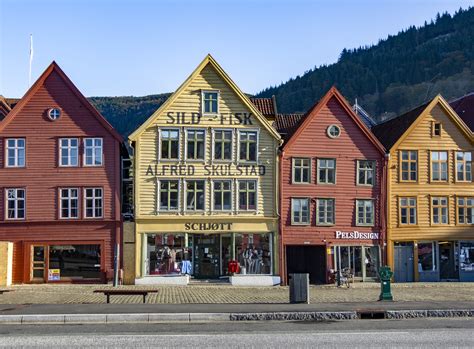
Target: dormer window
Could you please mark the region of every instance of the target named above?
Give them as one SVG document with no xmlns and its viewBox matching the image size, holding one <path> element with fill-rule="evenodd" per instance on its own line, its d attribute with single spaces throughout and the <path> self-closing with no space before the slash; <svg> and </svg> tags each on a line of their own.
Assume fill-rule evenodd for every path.
<svg viewBox="0 0 474 349">
<path fill-rule="evenodd" d="M 218 112 L 218 99 L 219 95 L 218 91 L 202 91 L 202 108 L 203 114 L 217 114 Z"/>
<path fill-rule="evenodd" d="M 433 122 L 432 127 L 432 136 L 436 136 L 437 137 L 441 136 L 442 128 L 442 127 L 441 123 L 437 122 Z"/>
<path fill-rule="evenodd" d="M 55 121 L 60 118 L 61 114 L 61 110 L 58 108 L 50 108 L 47 113 L 48 117 L 51 121 Z"/>
</svg>

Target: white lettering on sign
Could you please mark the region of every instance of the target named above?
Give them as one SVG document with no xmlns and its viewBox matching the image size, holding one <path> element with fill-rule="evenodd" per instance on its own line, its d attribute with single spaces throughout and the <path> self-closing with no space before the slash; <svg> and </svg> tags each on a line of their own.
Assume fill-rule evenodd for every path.
<svg viewBox="0 0 474 349">
<path fill-rule="evenodd" d="M 365 239 L 378 240 L 379 238 L 379 233 L 359 232 L 358 231 L 348 232 L 336 231 L 336 239 L 361 239 L 361 240 Z"/>
</svg>

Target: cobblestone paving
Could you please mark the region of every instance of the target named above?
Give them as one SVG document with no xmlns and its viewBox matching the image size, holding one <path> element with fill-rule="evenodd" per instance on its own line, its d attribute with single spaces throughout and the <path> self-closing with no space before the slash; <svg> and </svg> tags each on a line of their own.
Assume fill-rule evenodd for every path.
<svg viewBox="0 0 474 349">
<path fill-rule="evenodd" d="M 201 303 L 207 304 L 228 303 L 262 304 L 267 303 L 288 303 L 288 287 L 233 287 L 229 285 L 192 285 L 188 286 L 119 286 L 124 289 L 157 289 L 158 293 L 149 295 L 146 303 L 163 304 L 178 304 Z M 0 295 L 0 304 L 71 304 L 94 303 L 105 303 L 105 296 L 101 294 L 94 294 L 93 290 L 112 288 L 108 285 L 19 285 L 8 288 L 13 291 Z M 393 298 L 398 301 L 474 301 L 474 283 L 416 283 L 414 284 L 392 284 Z M 354 284 L 350 289 L 331 286 L 311 286 L 310 291 L 311 302 L 361 302 L 377 300 L 380 292 L 379 284 L 374 283 Z M 110 298 L 112 303 L 142 303 L 142 296 L 114 296 Z"/>
</svg>

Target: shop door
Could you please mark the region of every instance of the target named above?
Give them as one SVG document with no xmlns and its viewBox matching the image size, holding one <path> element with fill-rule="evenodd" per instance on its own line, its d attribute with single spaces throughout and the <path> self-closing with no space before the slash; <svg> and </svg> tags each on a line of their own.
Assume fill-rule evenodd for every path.
<svg viewBox="0 0 474 349">
<path fill-rule="evenodd" d="M 440 270 L 440 280 L 458 280 L 459 276 L 458 275 L 458 271 L 455 252 L 456 248 L 456 244 L 453 242 L 440 242 L 438 246 L 439 246 Z"/>
<path fill-rule="evenodd" d="M 289 280 L 289 275 L 293 273 L 309 273 L 309 280 L 311 284 L 322 284 L 326 283 L 326 269 L 325 246 L 287 246 L 286 250 L 287 272 L 287 280 Z"/>
<path fill-rule="evenodd" d="M 30 258 L 31 262 L 30 269 L 30 281 L 36 283 L 41 283 L 45 282 L 46 278 L 47 268 L 47 246 L 41 245 L 32 245 L 31 248 L 31 254 Z"/>
<path fill-rule="evenodd" d="M 218 278 L 220 275 L 220 239 L 219 235 L 207 235 L 202 234 L 198 235 L 194 235 L 194 278 L 209 279 Z"/>
<path fill-rule="evenodd" d="M 394 278 L 395 282 L 414 282 L 414 260 L 413 245 L 394 245 Z"/>
</svg>

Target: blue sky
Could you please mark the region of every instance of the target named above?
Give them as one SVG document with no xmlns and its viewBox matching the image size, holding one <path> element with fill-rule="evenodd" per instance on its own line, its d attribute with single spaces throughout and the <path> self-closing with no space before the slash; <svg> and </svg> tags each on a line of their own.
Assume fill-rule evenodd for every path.
<svg viewBox="0 0 474 349">
<path fill-rule="evenodd" d="M 133 95 L 137 96 L 174 91 L 208 53 L 212 54 L 243 91 L 249 93 L 256 93 L 269 86 L 281 83 L 316 66 L 336 62 L 342 49 L 372 44 L 411 25 L 418 26 L 435 17 L 437 12 L 454 13 L 457 9 L 474 5 L 473 1 L 458 0 L 312 0 L 179 0 L 134 0 L 0 0 L 0 94 L 10 97 L 21 97 L 28 87 L 29 35 L 34 34 L 33 82 L 52 60 L 56 60 L 85 96 L 110 96 Z"/>
</svg>

